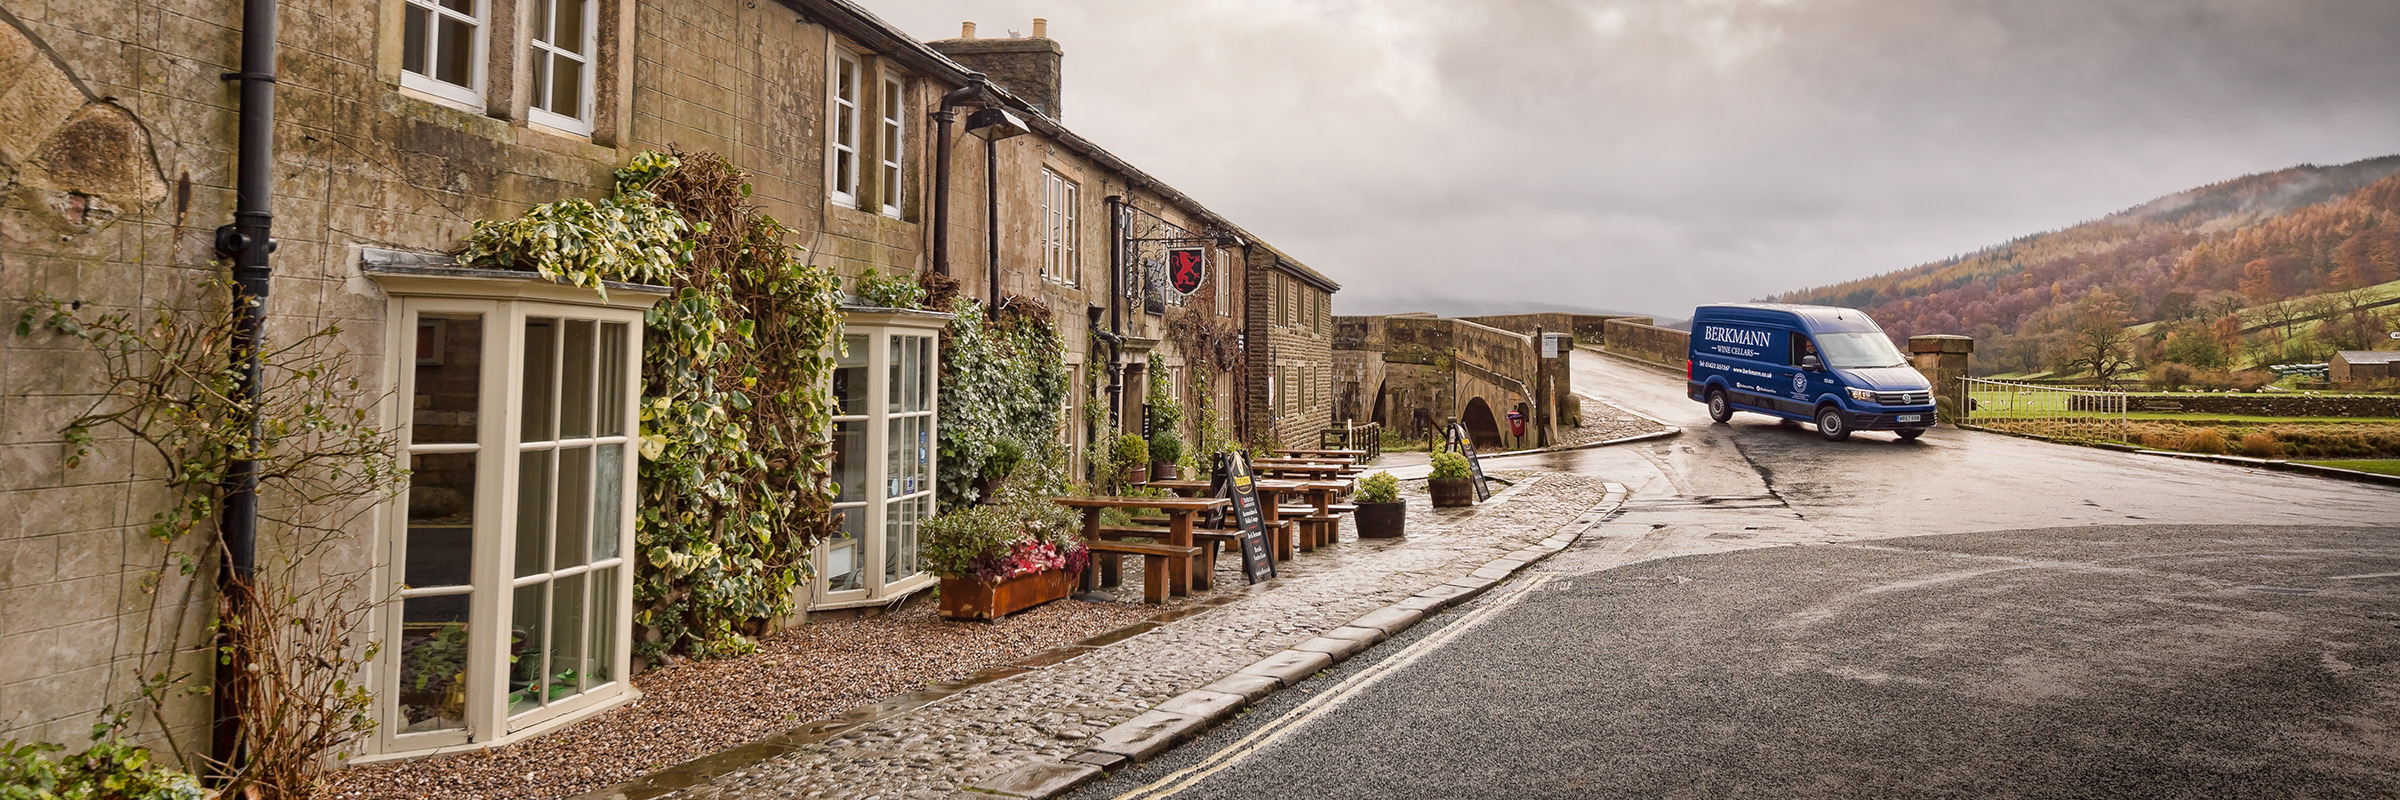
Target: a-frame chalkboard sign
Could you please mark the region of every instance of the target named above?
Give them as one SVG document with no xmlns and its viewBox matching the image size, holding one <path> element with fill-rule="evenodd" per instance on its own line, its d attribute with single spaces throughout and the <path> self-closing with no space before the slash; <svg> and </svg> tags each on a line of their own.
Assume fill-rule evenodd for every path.
<svg viewBox="0 0 2400 800">
<path fill-rule="evenodd" d="M 1254 584 L 1277 576 L 1275 566 L 1270 557 L 1263 505 L 1255 484 L 1255 479 L 1245 456 L 1239 452 L 1219 453 L 1214 481 L 1222 496 L 1231 499 L 1230 517 L 1238 534 L 1239 548 L 1246 580 Z"/>
<path fill-rule="evenodd" d="M 1469 464 L 1477 501 L 1489 500 L 1490 494 L 1486 483 L 1488 479 L 1484 472 L 1470 436 L 1463 424 L 1453 422 L 1450 427 L 1448 433 L 1449 446 L 1466 457 Z"/>
</svg>

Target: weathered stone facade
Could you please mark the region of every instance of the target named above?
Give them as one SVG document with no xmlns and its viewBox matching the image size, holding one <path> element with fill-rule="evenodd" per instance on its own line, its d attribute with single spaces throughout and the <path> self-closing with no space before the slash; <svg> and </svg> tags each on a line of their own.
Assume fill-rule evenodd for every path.
<svg viewBox="0 0 2400 800">
<path fill-rule="evenodd" d="M 1061 126 L 1004 84 L 993 99 L 1031 120 L 1033 133 L 989 144 L 961 130 L 948 154 L 934 153 L 931 117 L 944 94 L 967 84 L 969 71 L 842 0 L 595 0 L 585 132 L 545 125 L 528 70 L 527 0 L 488 0 L 473 102 L 411 88 L 401 29 L 412 0 L 284 0 L 279 35 L 271 336 L 337 325 L 367 384 L 392 390 L 393 300 L 361 267 L 367 250 L 436 257 L 457 247 L 473 220 L 510 217 L 540 202 L 605 196 L 614 170 L 643 149 L 716 151 L 750 172 L 754 201 L 839 273 L 930 271 L 935 158 L 951 159 L 949 265 L 970 296 L 990 297 L 995 263 L 1000 292 L 1039 299 L 1054 310 L 1079 378 L 1155 348 L 1171 369 L 1192 363 L 1168 334 L 1168 315 L 1122 299 L 1125 220 L 1140 214 L 1210 242 L 1216 256 L 1208 287 L 1184 299 L 1227 328 L 1247 330 L 1266 286 L 1251 264 L 1312 276 L 1231 223 Z M 58 4 L 0 0 L 0 190 L 0 308 L 12 317 L 42 297 L 112 313 L 199 306 L 217 272 L 211 234 L 233 208 L 235 95 L 219 75 L 238 69 L 240 0 Z M 103 437 L 77 468 L 64 467 L 63 425 L 101 399 L 97 357 L 88 345 L 41 332 L 0 341 L 0 739 L 82 740 L 99 709 L 133 699 L 138 671 L 166 666 L 205 676 L 205 588 L 159 566 L 162 551 L 143 526 L 167 502 L 155 462 L 124 437 Z M 1254 335 L 1244 363 L 1217 382 L 1220 413 L 1235 426 L 1258 391 L 1241 389 L 1273 353 L 1323 366 L 1329 357 L 1288 333 L 1280 350 Z M 846 102 L 872 126 L 890 94 L 899 122 L 895 153 L 875 134 L 852 137 L 845 174 L 830 135 L 845 64 L 862 78 Z M 1073 241 L 1080 277 L 1044 276 L 1045 252 L 1061 244 L 1043 205 L 1045 173 L 1078 183 Z M 320 563 L 335 572 L 374 569 L 390 557 L 380 514 Z M 167 715 L 181 739 L 198 741 L 207 701 L 185 697 Z M 1132 344 L 1122 356 L 1088 335 L 1092 309 Z M 1122 400 L 1138 410 L 1140 383 L 1130 379 Z M 1322 281 L 1318 310 L 1334 287 Z"/>
<path fill-rule="evenodd" d="M 1319 433 L 1338 422 L 1334 417 L 1333 341 L 1335 329 L 1330 300 L 1340 285 L 1272 248 L 1252 246 L 1249 255 L 1249 311 L 1244 329 L 1249 350 L 1248 437 L 1252 442 L 1273 441 L 1288 447 L 1316 447 Z"/>
</svg>

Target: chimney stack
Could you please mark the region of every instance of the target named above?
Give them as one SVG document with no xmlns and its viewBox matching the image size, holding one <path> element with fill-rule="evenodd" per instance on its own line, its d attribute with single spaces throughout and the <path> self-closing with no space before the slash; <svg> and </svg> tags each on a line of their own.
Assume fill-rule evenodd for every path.
<svg viewBox="0 0 2400 800">
<path fill-rule="evenodd" d="M 1030 37 L 1015 37 L 985 40 L 976 38 L 974 22 L 963 23 L 961 38 L 926 42 L 929 46 L 970 69 L 984 74 L 993 82 L 1025 100 L 1042 113 L 1053 118 L 1063 118 L 1061 106 L 1061 86 L 1063 50 L 1056 41 L 1048 38 L 1047 18 L 1034 18 Z"/>
</svg>

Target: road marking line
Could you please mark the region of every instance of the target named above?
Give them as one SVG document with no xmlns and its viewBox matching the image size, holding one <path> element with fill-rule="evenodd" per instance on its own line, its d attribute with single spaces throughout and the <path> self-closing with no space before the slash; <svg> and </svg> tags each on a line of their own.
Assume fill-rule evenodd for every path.
<svg viewBox="0 0 2400 800">
<path fill-rule="evenodd" d="M 1553 579 L 1554 575 L 1534 573 L 1489 604 L 1468 612 L 1440 631 L 1397 653 L 1395 657 L 1371 666 L 1325 692 L 1301 704 L 1283 718 L 1265 726 L 1195 764 L 1164 776 L 1156 781 L 1119 796 L 1116 800 L 1150 800 L 1172 796 L 1280 741 L 1299 728 L 1472 629 L 1492 615 L 1511 606 Z"/>
</svg>

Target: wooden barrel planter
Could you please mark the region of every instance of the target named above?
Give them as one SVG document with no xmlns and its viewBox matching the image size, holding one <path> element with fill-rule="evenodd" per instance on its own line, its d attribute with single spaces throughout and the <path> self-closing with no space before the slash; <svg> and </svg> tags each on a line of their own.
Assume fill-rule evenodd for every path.
<svg viewBox="0 0 2400 800">
<path fill-rule="evenodd" d="M 1473 478 L 1432 478 L 1427 481 L 1432 500 L 1432 505 L 1437 508 L 1469 507 L 1474 504 L 1474 495 Z"/>
<path fill-rule="evenodd" d="M 1076 587 L 1078 574 L 1063 570 L 1050 570 L 1007 578 L 995 583 L 987 583 L 970 576 L 945 576 L 941 578 L 939 611 L 946 618 L 991 620 L 1070 595 Z"/>
<path fill-rule="evenodd" d="M 1405 535 L 1406 503 L 1397 501 L 1385 503 L 1357 503 L 1354 515 L 1354 523 L 1360 538 L 1399 538 Z"/>
</svg>

